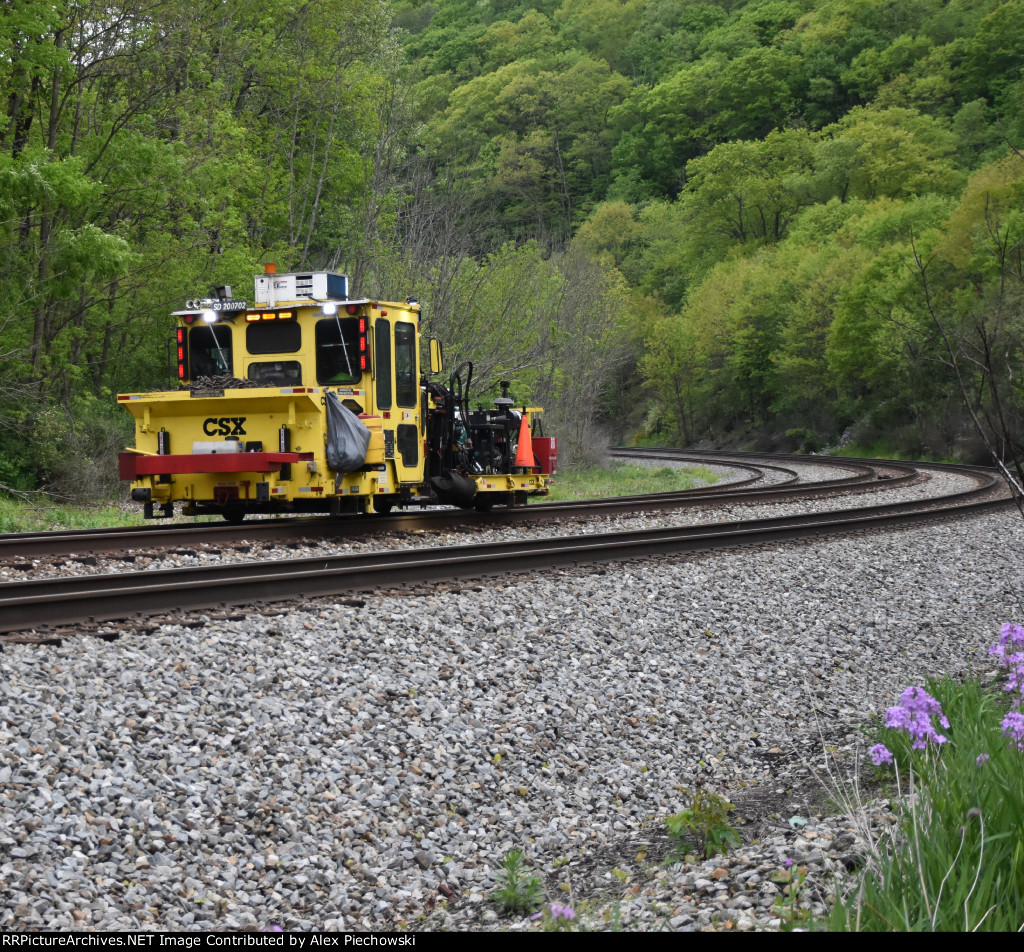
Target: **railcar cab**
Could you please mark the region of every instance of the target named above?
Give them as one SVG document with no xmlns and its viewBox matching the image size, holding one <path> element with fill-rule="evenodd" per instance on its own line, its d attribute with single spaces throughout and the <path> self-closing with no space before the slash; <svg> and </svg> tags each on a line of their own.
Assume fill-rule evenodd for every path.
<svg viewBox="0 0 1024 952">
<path fill-rule="evenodd" d="M 278 275 L 272 271 L 256 279 L 256 303 L 232 300 L 230 287 L 217 289 L 226 296 L 216 300 L 188 301 L 186 308 L 177 312 L 177 377 L 180 384 L 191 386 L 222 377 L 232 384 L 246 386 L 359 387 L 368 374 L 375 385 L 361 395 L 381 409 L 390 410 L 394 398 L 400 406 L 415 407 L 418 384 L 418 341 L 419 307 L 416 303 L 394 304 L 348 299 L 346 277 L 332 274 Z"/>
<path fill-rule="evenodd" d="M 423 481 L 423 415 L 419 397 L 419 306 L 415 302 L 395 303 L 349 298 L 346 276 L 328 273 L 278 274 L 272 265 L 255 280 L 255 304 L 243 308 L 232 302 L 232 310 L 214 307 L 199 312 L 178 312 L 187 332 L 189 365 L 178 370 L 181 381 L 194 382 L 199 375 L 192 361 L 198 358 L 200 368 L 242 379 L 245 386 L 296 390 L 316 395 L 322 407 L 332 393 L 378 437 L 368 454 L 367 465 L 379 484 L 371 495 L 390 495 L 403 484 L 417 484 Z M 336 490 L 347 490 L 347 495 L 364 495 L 358 477 L 341 478 Z"/>
<path fill-rule="evenodd" d="M 424 412 L 420 394 L 419 307 L 415 302 L 394 303 L 349 298 L 346 277 L 329 273 L 278 274 L 272 265 L 255 279 L 254 300 L 236 300 L 229 287 L 217 288 L 215 298 L 188 301 L 176 312 L 174 373 L 180 389 L 169 393 L 123 394 L 118 398 L 136 418 L 136 446 L 121 455 L 121 477 L 132 481 L 132 498 L 144 503 L 147 515 L 171 515 L 175 502 L 183 502 L 185 514 L 218 513 L 237 519 L 249 512 L 356 511 L 390 508 L 394 501 L 413 496 L 424 481 Z M 341 471 L 330 466 L 330 402 L 341 406 L 370 433 L 359 464 Z"/>
</svg>

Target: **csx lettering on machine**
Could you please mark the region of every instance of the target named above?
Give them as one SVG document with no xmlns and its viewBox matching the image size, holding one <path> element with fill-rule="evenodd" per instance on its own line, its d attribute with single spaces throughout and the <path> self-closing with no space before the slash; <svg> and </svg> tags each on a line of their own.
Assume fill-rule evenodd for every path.
<svg viewBox="0 0 1024 952">
<path fill-rule="evenodd" d="M 528 498 L 546 495 L 557 468 L 557 440 L 542 433 L 541 408 L 515 405 L 506 380 L 492 407 L 470 409 L 473 366 L 465 361 L 444 380 L 440 341 L 428 337 L 429 375 L 421 365 L 420 307 L 413 299 L 401 303 L 349 298 L 346 276 L 328 273 L 280 274 L 270 265 L 255 280 L 254 302 L 234 299 L 230 286 L 218 288 L 216 299 L 189 300 L 176 316 L 174 344 L 177 389 L 159 392 L 120 394 L 117 399 L 135 418 L 135 445 L 119 455 L 120 477 L 131 482 L 131 499 L 142 504 L 146 518 L 171 518 L 177 509 L 184 515 L 218 514 L 235 523 L 250 514 L 389 512 L 395 508 L 441 504 L 486 511 L 497 505 L 524 506 Z"/>
</svg>

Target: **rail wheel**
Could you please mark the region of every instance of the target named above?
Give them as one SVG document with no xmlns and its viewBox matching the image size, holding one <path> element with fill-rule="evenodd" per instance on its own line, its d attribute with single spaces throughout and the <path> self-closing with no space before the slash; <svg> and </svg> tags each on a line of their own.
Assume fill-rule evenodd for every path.
<svg viewBox="0 0 1024 952">
<path fill-rule="evenodd" d="M 234 525 L 241 524 L 244 520 L 247 512 L 242 508 L 238 506 L 228 506 L 221 509 L 221 514 L 225 521 Z"/>
<path fill-rule="evenodd" d="M 473 505 L 476 510 L 482 512 L 489 512 L 494 508 L 495 502 L 494 494 L 490 493 L 478 493 L 474 498 Z"/>
</svg>

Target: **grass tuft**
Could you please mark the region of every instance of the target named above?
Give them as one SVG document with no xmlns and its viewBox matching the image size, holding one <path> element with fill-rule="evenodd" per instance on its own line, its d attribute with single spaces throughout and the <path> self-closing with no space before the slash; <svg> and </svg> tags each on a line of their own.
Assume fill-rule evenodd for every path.
<svg viewBox="0 0 1024 952">
<path fill-rule="evenodd" d="M 627 495 L 680 491 L 713 484 L 719 481 L 721 476 L 702 466 L 688 467 L 651 467 L 614 460 L 609 465 L 569 469 L 557 475 L 546 502 L 556 502 Z"/>
<path fill-rule="evenodd" d="M 64 529 L 105 528 L 144 524 L 141 511 L 112 504 L 87 507 L 57 503 L 46 497 L 40 497 L 31 504 L 17 499 L 0 497 L 0 533 L 22 532 L 53 531 Z"/>
</svg>

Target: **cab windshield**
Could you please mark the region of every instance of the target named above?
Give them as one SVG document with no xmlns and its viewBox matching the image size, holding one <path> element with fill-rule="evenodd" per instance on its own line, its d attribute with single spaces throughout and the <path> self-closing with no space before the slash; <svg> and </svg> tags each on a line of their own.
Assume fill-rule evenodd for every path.
<svg viewBox="0 0 1024 952">
<path fill-rule="evenodd" d="M 317 322 L 315 330 L 316 352 L 316 369 L 317 381 L 322 384 L 346 384 L 358 382 L 361 378 L 359 359 L 359 318 L 332 317 Z"/>
<path fill-rule="evenodd" d="M 233 373 L 231 327 L 225 324 L 209 324 L 203 323 L 190 328 L 188 338 L 190 375 L 192 379 L 203 377 L 213 377 Z"/>
</svg>

